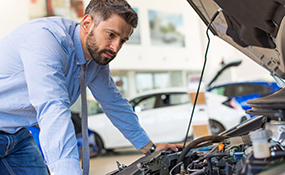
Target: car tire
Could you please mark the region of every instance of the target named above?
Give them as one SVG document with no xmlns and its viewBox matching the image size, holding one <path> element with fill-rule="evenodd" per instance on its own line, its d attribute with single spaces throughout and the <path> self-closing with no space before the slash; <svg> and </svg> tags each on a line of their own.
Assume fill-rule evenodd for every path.
<svg viewBox="0 0 285 175">
<path fill-rule="evenodd" d="M 210 130 L 211 128 L 212 135 L 217 135 L 223 131 L 225 130 L 224 126 L 217 121 L 209 119 L 211 120 L 209 120 L 210 126 Z"/>
<path fill-rule="evenodd" d="M 93 157 L 99 156 L 102 151 L 104 147 L 103 142 L 99 135 L 93 132 L 93 133 L 95 137 L 96 145 L 94 145 L 90 144 L 89 147 L 90 155 L 91 159 Z M 94 146 L 98 147 L 94 149 Z"/>
</svg>

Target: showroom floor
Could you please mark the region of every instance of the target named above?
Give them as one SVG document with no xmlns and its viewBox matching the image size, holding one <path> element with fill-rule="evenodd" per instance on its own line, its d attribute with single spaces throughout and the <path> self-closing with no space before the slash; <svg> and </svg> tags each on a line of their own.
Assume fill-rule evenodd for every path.
<svg viewBox="0 0 285 175">
<path fill-rule="evenodd" d="M 117 161 L 121 164 L 128 165 L 130 164 L 139 158 L 143 156 L 144 156 L 140 151 L 136 150 L 133 148 L 127 148 L 129 149 L 124 149 L 116 150 L 116 152 L 114 153 L 108 153 L 102 156 L 93 158 L 90 159 L 90 175 L 104 175 L 109 173 L 115 170 L 117 170 L 117 165 L 116 161 Z"/>
</svg>

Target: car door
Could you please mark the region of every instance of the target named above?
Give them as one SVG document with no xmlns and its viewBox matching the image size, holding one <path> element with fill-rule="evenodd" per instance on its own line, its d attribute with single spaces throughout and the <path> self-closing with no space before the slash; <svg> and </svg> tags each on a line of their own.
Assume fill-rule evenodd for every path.
<svg viewBox="0 0 285 175">
<path fill-rule="evenodd" d="M 155 118 L 156 124 L 157 134 L 154 140 L 156 143 L 171 142 L 178 142 L 182 141 L 185 137 L 190 117 L 191 111 L 191 106 L 189 96 L 186 92 L 175 92 L 171 93 L 162 93 L 158 95 L 157 100 L 157 104 L 155 110 L 156 116 L 156 120 Z"/>
<path fill-rule="evenodd" d="M 157 101 L 157 96 L 156 94 L 152 94 L 147 96 L 138 97 L 130 101 L 130 103 L 132 106 L 135 112 L 138 116 L 139 117 L 139 121 L 141 125 L 145 130 L 152 140 L 156 139 L 158 136 L 156 125 L 157 121 L 156 120 L 157 113 L 155 108 Z"/>
</svg>

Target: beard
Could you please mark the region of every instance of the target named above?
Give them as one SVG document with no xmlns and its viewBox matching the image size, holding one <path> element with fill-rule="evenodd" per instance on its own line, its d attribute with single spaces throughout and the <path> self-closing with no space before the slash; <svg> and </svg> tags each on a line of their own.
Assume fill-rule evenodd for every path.
<svg viewBox="0 0 285 175">
<path fill-rule="evenodd" d="M 86 41 L 86 45 L 89 53 L 92 59 L 98 64 L 103 66 L 106 65 L 113 60 L 116 56 L 116 52 L 113 51 L 109 49 L 103 49 L 99 50 L 99 49 L 96 39 L 92 39 L 91 37 L 93 36 L 93 32 L 91 32 L 87 37 Z M 102 56 L 100 55 L 105 55 L 103 54 L 107 52 L 110 54 L 112 54 L 112 57 L 108 58 L 109 57 Z"/>
</svg>

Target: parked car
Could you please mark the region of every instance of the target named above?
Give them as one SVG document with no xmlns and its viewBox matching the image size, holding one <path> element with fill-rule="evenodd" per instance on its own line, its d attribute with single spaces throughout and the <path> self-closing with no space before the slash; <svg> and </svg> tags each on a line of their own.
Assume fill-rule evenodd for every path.
<svg viewBox="0 0 285 175">
<path fill-rule="evenodd" d="M 129 101 L 139 118 L 140 123 L 155 143 L 172 142 L 180 142 L 185 139 L 186 131 L 189 121 L 191 115 L 192 105 L 190 101 L 190 98 L 187 92 L 187 88 L 170 88 L 168 89 L 158 89 L 141 93 L 129 99 Z M 236 109 L 231 106 L 229 106 L 222 103 L 228 100 L 227 97 L 207 92 L 205 93 L 207 104 L 207 108 L 209 115 L 212 133 L 217 134 L 235 125 L 240 123 L 242 117 L 246 117 L 249 118 L 241 108 Z M 101 149 L 99 146 L 103 146 L 106 150 L 124 147 L 129 147 L 132 145 L 123 136 L 112 124 L 104 113 L 99 114 L 88 116 L 88 128 L 94 132 L 102 145 L 96 145 Z M 191 131 L 188 135 L 191 136 Z M 194 117 L 200 117 L 194 115 Z"/>
<path fill-rule="evenodd" d="M 239 66 L 242 62 L 243 61 L 232 61 L 234 62 L 226 63 L 228 64 L 223 63 L 220 70 L 218 71 L 214 77 L 207 86 L 207 91 L 217 94 L 225 96 L 229 98 L 229 101 L 234 98 L 242 107 L 245 111 L 252 108 L 248 106 L 247 101 L 266 96 L 275 92 L 280 88 L 276 82 L 270 81 L 259 80 L 234 82 L 224 83 L 217 84 L 215 83 L 218 77 L 219 77 L 224 73 L 226 69 L 233 67 Z"/>
<path fill-rule="evenodd" d="M 251 109 L 246 102 L 246 101 L 256 99 L 254 98 L 259 98 L 273 93 L 280 89 L 276 82 L 256 81 L 249 81 L 245 82 L 237 82 L 222 84 L 209 88 L 208 91 L 214 93 L 226 96 L 230 98 L 236 97 L 235 98 L 239 103 L 245 111 L 246 110 Z"/>
</svg>

